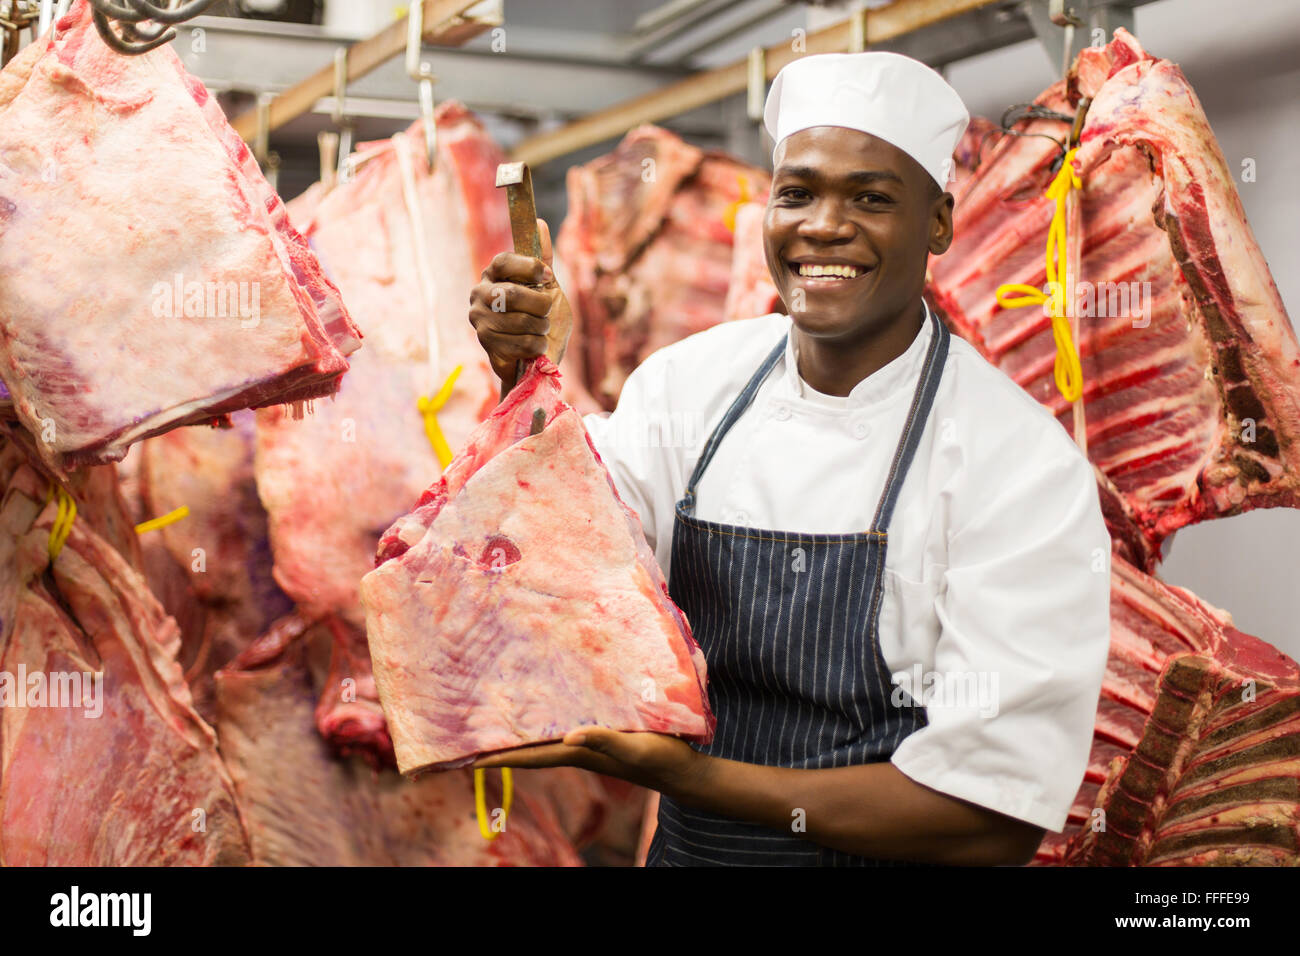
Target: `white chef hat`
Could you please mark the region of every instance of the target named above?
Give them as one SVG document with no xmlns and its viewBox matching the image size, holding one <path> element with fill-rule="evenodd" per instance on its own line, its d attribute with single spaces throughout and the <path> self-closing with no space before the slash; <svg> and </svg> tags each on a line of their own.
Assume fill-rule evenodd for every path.
<svg viewBox="0 0 1300 956">
<path fill-rule="evenodd" d="M 889 52 L 863 52 L 846 54 L 819 54 L 798 58 L 779 71 L 768 94 L 764 114 L 765 126 L 777 145 L 792 133 L 817 126 L 837 126 L 860 130 L 890 143 L 913 158 L 946 190 L 954 151 L 969 122 L 969 114 L 958 93 L 934 70 L 913 58 Z"/>
</svg>

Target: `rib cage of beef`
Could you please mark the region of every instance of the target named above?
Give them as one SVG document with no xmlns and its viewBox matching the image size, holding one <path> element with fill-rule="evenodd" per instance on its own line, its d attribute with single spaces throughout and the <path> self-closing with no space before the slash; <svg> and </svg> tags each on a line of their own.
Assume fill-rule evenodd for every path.
<svg viewBox="0 0 1300 956">
<path fill-rule="evenodd" d="M 1049 88 L 1036 103 L 1069 116 L 1089 98 L 1077 161 L 1082 184 L 1082 259 L 1076 277 L 1093 286 L 1094 299 L 1081 298 L 1078 342 L 1083 369 L 1088 452 L 1097 469 L 1101 504 L 1113 541 L 1111 650 L 1097 714 L 1092 758 L 1063 834 L 1048 834 L 1035 859 L 1040 864 L 1097 865 L 1278 864 L 1300 861 L 1300 671 L 1274 648 L 1233 628 L 1229 615 L 1152 576 L 1164 539 L 1186 524 L 1255 508 L 1300 505 L 1300 354 L 1293 329 L 1250 229 L 1224 159 L 1195 96 L 1175 64 L 1149 56 L 1126 31 L 1118 30 L 1110 46 L 1084 50 L 1066 82 Z M 1041 197 L 1061 150 L 1043 138 L 988 135 L 992 125 L 980 121 L 958 147 L 954 244 L 931 262 L 928 291 L 953 328 L 1073 429 L 1073 415 L 1052 381 L 1055 349 L 1047 316 L 1038 308 L 1002 309 L 993 297 L 999 283 L 1044 284 L 1043 252 L 1053 203 Z M 1108 309 L 1111 289 L 1151 283 L 1145 311 Z M 1037 118 L 1017 124 L 1020 131 L 1066 138 L 1069 122 Z"/>
<path fill-rule="evenodd" d="M 1231 175 L 1194 92 L 1176 65 L 1150 56 L 1122 28 L 1108 47 L 1083 51 L 1069 79 L 1046 90 L 1035 103 L 1070 116 L 1083 96 L 1090 98 L 1076 161 L 1082 186 L 1083 258 L 1077 269 L 1080 311 L 1078 345 L 1083 368 L 1088 454 L 1125 503 L 1138 535 L 1123 531 L 1149 571 L 1159 559 L 1161 540 L 1187 523 L 1257 508 L 1300 505 L 1300 347 L 1266 264 L 1248 226 Z M 984 147 L 976 169 L 957 186 L 953 245 L 930 264 L 929 293 L 952 327 L 1073 429 L 1072 412 L 1053 382 L 1054 343 L 1047 314 L 1039 308 L 1002 309 L 993 293 L 1003 283 L 1045 284 L 1043 252 L 1054 203 L 1042 196 L 1061 150 L 1046 138 L 1003 136 Z M 1019 131 L 1066 139 L 1070 122 L 1038 118 L 1018 124 Z M 1133 308 L 1133 290 L 1145 308 Z"/>
<path fill-rule="evenodd" d="M 1075 865 L 1277 865 L 1300 861 L 1300 668 L 1275 648 L 1232 627 L 1230 615 L 1206 604 L 1184 589 L 1168 586 L 1115 556 L 1112 575 L 1112 647 L 1099 707 L 1092 758 L 1065 832 L 1049 835 L 1039 850 L 1036 862 Z"/>
</svg>

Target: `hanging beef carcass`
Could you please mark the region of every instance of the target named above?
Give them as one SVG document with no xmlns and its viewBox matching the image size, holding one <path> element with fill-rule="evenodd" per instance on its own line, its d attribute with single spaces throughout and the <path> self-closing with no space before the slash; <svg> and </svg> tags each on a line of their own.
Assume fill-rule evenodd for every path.
<svg viewBox="0 0 1300 956">
<path fill-rule="evenodd" d="M 280 622 L 217 675 L 218 725 L 222 754 L 230 769 L 247 823 L 254 863 L 265 865 L 440 865 L 444 866 L 577 865 L 580 861 L 545 799 L 537 799 L 527 775 L 517 775 L 512 806 L 504 820 L 504 830 L 489 842 L 480 833 L 476 817 L 473 778 L 469 771 L 426 776 L 411 782 L 390 769 L 377 771 L 361 760 L 337 760 L 314 730 L 313 712 L 320 688 L 309 667 L 309 645 L 333 642 L 331 634 L 312 635 L 320 630 L 296 615 Z M 485 797 L 487 807 L 502 807 L 502 796 L 495 772 L 489 774 Z"/>
<path fill-rule="evenodd" d="M 61 549 L 51 558 L 51 539 L 65 512 L 51 496 L 51 477 L 27 461 L 32 452 L 9 440 L 0 451 L 0 466 L 6 486 L 0 517 L 0 759 L 0 865 L 236 865 L 248 862 L 249 846 L 230 777 L 218 754 L 213 729 L 196 713 L 178 662 L 179 634 L 128 557 L 134 544 L 112 469 L 95 469 L 78 476 L 71 493 L 79 508 Z"/>
<path fill-rule="evenodd" d="M 1112 644 L 1098 712 L 1091 760 L 1064 832 L 1047 836 L 1036 857 L 1037 863 L 1081 865 L 1295 865 L 1300 863 L 1300 667 L 1266 643 L 1234 629 L 1229 614 L 1209 606 L 1184 589 L 1167 586 L 1116 556 L 1112 568 Z"/>
<path fill-rule="evenodd" d="M 333 393 L 360 338 L 340 300 L 250 154 L 201 83 L 187 73 L 167 46 L 134 58 L 116 54 L 95 34 L 90 4 L 80 0 L 52 32 L 30 45 L 0 73 L 0 322 L 0 371 L 23 425 L 37 437 L 41 458 L 56 468 L 121 459 L 130 443 L 181 425 L 209 421 L 235 409 L 298 402 Z"/>
<path fill-rule="evenodd" d="M 579 350 L 587 390 L 608 409 L 613 409 L 626 377 L 650 352 L 723 321 L 732 268 L 735 209 L 752 198 L 764 202 L 770 187 L 769 174 L 722 154 L 702 151 L 665 130 L 646 125 L 630 132 L 611 154 L 569 170 L 567 181 L 570 209 L 558 239 L 558 251 L 570 273 L 567 292 L 577 314 L 573 348 Z"/>
<path fill-rule="evenodd" d="M 437 109 L 438 149 L 435 171 L 428 171 L 421 124 L 388 140 L 359 147 L 355 178 L 328 191 L 317 185 L 289 210 L 340 288 L 366 337 L 366 348 L 357 355 L 334 400 L 316 403 L 313 414 L 299 421 L 279 408 L 258 413 L 256 471 L 259 492 L 269 517 L 275 579 L 307 617 L 330 621 L 338 636 L 335 680 L 326 687 L 319 712 L 322 730 L 341 752 L 369 750 L 378 761 L 390 759 L 391 747 L 374 692 L 356 585 L 371 568 L 379 536 L 438 476 L 440 468 L 420 407 L 460 367 L 449 397 L 436 412 L 436 424 L 448 446 L 457 447 L 496 403 L 498 385 L 467 317 L 469 291 L 494 254 L 511 247 L 507 204 L 494 186 L 496 165 L 505 157 L 468 110 L 449 100 Z"/>
<path fill-rule="evenodd" d="M 1067 84 L 1058 82 L 1035 101 L 1066 119 L 1035 118 L 1017 125 L 1020 132 L 1047 136 L 1007 136 L 984 149 L 978 168 L 957 187 L 953 247 L 931 261 L 929 291 L 954 328 L 1072 429 L 1072 414 L 1053 382 L 1055 346 L 1048 318 L 1040 308 L 1005 309 L 996 304 L 995 291 L 1001 283 L 1045 284 L 1044 251 L 1054 202 L 1042 196 L 1061 151 L 1050 139 L 1065 140 L 1082 97 L 1090 98 L 1076 161 L 1082 184 L 1082 261 L 1075 278 L 1088 453 L 1105 477 L 1104 487 L 1139 532 L 1124 534 L 1147 569 L 1156 563 L 1163 538 L 1187 523 L 1259 507 L 1300 504 L 1300 348 L 1271 276 L 1248 225 L 1227 165 L 1195 95 L 1177 65 L 1149 56 L 1126 31 L 1118 30 L 1111 45 L 1082 52 Z"/>
<path fill-rule="evenodd" d="M 668 597 L 667 585 L 642 534 L 638 517 L 622 503 L 576 412 L 560 400 L 559 370 L 542 357 L 480 428 L 416 508 L 383 536 L 378 567 L 361 582 L 377 688 L 392 732 L 399 769 L 408 773 L 461 766 L 477 755 L 559 738 L 575 727 L 592 722 L 622 730 L 652 730 L 707 741 L 714 728 L 705 690 L 705 664 L 684 617 Z"/>
<path fill-rule="evenodd" d="M 1110 47 L 1083 51 L 1067 85 L 1058 84 L 1039 97 L 1037 106 L 1068 116 L 1081 95 L 1091 97 L 1078 156 L 1083 185 L 1079 320 L 1088 450 L 1097 468 L 1102 507 L 1113 541 L 1111 650 L 1097 714 L 1091 760 L 1064 833 L 1047 835 L 1036 857 L 1038 864 L 1250 864 L 1300 861 L 1300 669 L 1274 648 L 1233 628 L 1227 614 L 1144 573 L 1158 561 L 1161 541 L 1181 525 L 1254 507 L 1295 504 L 1294 439 L 1300 393 L 1295 337 L 1246 222 L 1225 164 L 1193 93 L 1175 66 L 1150 57 L 1121 29 Z M 1051 202 L 1041 197 L 1059 149 L 1040 137 L 985 138 L 982 150 L 966 139 L 956 160 L 974 169 L 952 188 L 957 198 L 954 247 L 931 263 L 930 293 L 960 333 L 1072 427 L 1072 415 L 1053 383 L 1054 344 L 1046 316 L 1038 309 L 1003 310 L 993 301 L 996 286 L 1014 281 L 1040 286 Z M 1064 139 L 1071 123 L 1042 117 L 1042 111 L 1019 130 Z M 1126 309 L 1110 309 L 1110 290 L 1123 283 Z"/>
</svg>

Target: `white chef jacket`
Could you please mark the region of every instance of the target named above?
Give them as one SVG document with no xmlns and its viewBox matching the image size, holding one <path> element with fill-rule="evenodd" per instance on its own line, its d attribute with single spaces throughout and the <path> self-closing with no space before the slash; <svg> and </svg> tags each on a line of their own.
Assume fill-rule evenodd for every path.
<svg viewBox="0 0 1300 956">
<path fill-rule="evenodd" d="M 1109 641 L 1109 537 L 1103 521 L 1092 467 L 1054 417 L 963 340 L 953 335 L 939 390 L 890 524 L 878 627 L 881 654 L 891 673 L 913 679 L 908 691 L 919 701 L 929 675 L 967 676 L 972 694 L 927 702 L 928 725 L 907 736 L 890 759 L 901 772 L 924 786 L 1054 831 L 1061 831 L 1086 768 Z M 792 532 L 849 533 L 870 528 L 933 332 L 928 317 L 909 349 L 839 398 L 815 392 L 798 376 L 793 335 L 750 407 L 725 437 L 696 491 L 698 519 Z M 718 325 L 653 353 L 628 377 L 614 413 L 586 415 L 583 420 L 624 501 L 636 511 L 665 574 L 669 574 L 675 509 L 711 432 L 765 357 L 792 325 L 787 315 L 772 314 Z M 973 680 L 984 681 L 977 700 Z"/>
</svg>

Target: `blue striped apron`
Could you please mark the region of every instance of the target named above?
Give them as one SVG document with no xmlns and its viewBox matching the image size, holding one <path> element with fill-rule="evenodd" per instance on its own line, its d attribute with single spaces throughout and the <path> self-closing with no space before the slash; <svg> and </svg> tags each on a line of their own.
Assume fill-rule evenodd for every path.
<svg viewBox="0 0 1300 956">
<path fill-rule="evenodd" d="M 838 534 L 780 532 L 705 521 L 694 517 L 696 488 L 722 440 L 752 402 L 760 386 L 785 352 L 786 338 L 772 350 L 710 436 L 676 511 L 671 554 L 670 595 L 686 614 L 707 661 L 709 698 L 718 723 L 714 740 L 700 752 L 726 759 L 788 768 L 829 768 L 888 760 L 904 738 L 927 723 L 923 706 L 891 706 L 892 681 L 879 647 L 877 626 L 890 518 L 929 415 L 948 352 L 950 333 L 927 307 L 933 331 L 906 422 L 869 532 Z M 683 806 L 664 796 L 646 865 L 892 865 L 817 845 L 791 831 L 778 830 Z"/>
</svg>

